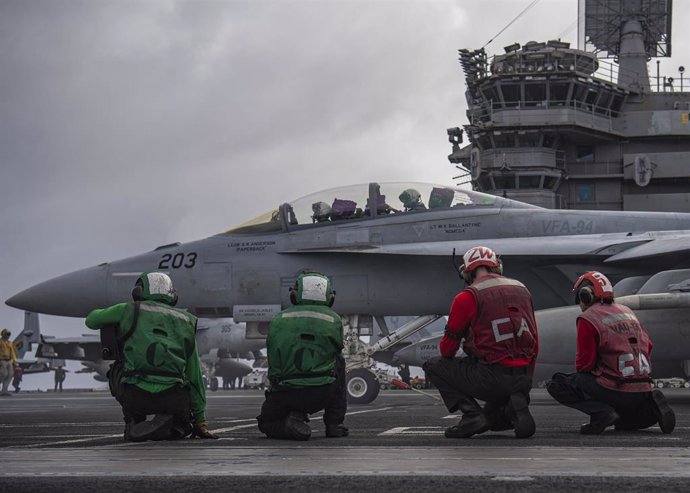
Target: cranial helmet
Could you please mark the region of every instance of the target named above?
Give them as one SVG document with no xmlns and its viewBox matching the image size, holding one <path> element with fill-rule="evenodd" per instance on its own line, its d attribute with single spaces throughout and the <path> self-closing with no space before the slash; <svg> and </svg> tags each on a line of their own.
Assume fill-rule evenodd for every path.
<svg viewBox="0 0 690 493">
<path fill-rule="evenodd" d="M 174 289 L 171 278 L 167 274 L 160 272 L 146 272 L 141 274 L 137 280 L 134 288 L 132 291 L 132 296 L 135 301 L 149 300 L 162 302 L 174 306 L 177 301 L 177 295 Z"/>
<path fill-rule="evenodd" d="M 575 294 L 575 304 L 582 302 L 587 305 L 591 304 L 598 300 L 611 302 L 614 297 L 614 292 L 613 287 L 609 279 L 603 274 L 597 271 L 588 271 L 578 278 L 573 287 Z"/>
<path fill-rule="evenodd" d="M 499 274 L 503 273 L 503 267 L 502 263 L 493 250 L 487 247 L 479 246 L 469 249 L 463 256 L 463 264 L 460 269 L 460 274 L 467 284 L 471 284 L 474 278 L 473 272 L 480 266 L 485 266 L 492 272 Z"/>
<path fill-rule="evenodd" d="M 3 337 L 8 337 L 12 334 L 11 333 L 8 329 L 5 328 L 4 327 L 0 333 L 0 335 Z"/>
<path fill-rule="evenodd" d="M 290 300 L 295 305 L 321 305 L 332 306 L 334 302 L 335 292 L 328 277 L 318 272 L 303 272 L 297 279 L 294 286 L 290 290 Z"/>
</svg>

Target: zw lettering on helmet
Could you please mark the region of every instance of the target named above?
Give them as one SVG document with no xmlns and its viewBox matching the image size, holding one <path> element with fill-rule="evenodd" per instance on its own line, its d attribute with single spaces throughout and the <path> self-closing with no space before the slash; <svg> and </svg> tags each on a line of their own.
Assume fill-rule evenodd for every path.
<svg viewBox="0 0 690 493">
<path fill-rule="evenodd" d="M 624 353 L 619 355 L 618 362 L 618 368 L 622 376 L 627 377 L 635 376 L 635 370 L 633 366 L 629 366 L 626 364 L 635 360 L 634 355 L 630 353 Z M 642 353 L 640 353 L 638 359 L 640 375 L 651 373 L 651 366 L 646 356 Z"/>
<path fill-rule="evenodd" d="M 504 318 L 491 321 L 493 332 L 496 342 L 499 342 L 513 338 L 512 324 L 510 318 Z M 515 337 L 518 338 L 525 332 L 530 333 L 529 327 L 524 317 L 521 321 L 520 327 Z M 499 326 L 505 324 L 509 324 L 510 328 L 508 332 L 504 333 L 500 332 Z"/>
<path fill-rule="evenodd" d="M 492 260 L 493 256 L 493 252 L 490 250 L 482 248 L 476 248 L 470 253 L 469 260 L 471 262 L 478 260 L 487 258 Z"/>
</svg>

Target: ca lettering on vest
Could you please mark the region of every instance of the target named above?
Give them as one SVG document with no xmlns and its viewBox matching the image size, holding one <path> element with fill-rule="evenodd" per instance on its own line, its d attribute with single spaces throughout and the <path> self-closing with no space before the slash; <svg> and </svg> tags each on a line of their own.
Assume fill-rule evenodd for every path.
<svg viewBox="0 0 690 493">
<path fill-rule="evenodd" d="M 630 353 L 624 353 L 619 356 L 618 361 L 619 370 L 622 376 L 627 377 L 634 376 L 635 370 L 633 366 L 627 366 L 628 362 L 634 361 L 634 356 Z M 640 374 L 651 373 L 651 366 L 646 356 L 642 353 L 640 353 L 638 358 L 639 362 Z"/>
<path fill-rule="evenodd" d="M 513 338 L 512 326 L 510 318 L 504 318 L 500 319 L 494 320 L 491 323 L 496 342 L 499 342 Z M 518 338 L 525 332 L 529 333 L 529 327 L 525 319 L 522 317 L 520 327 L 515 337 Z M 507 332 L 502 334 L 500 331 L 499 326 L 503 324 L 510 324 L 511 329 Z"/>
</svg>

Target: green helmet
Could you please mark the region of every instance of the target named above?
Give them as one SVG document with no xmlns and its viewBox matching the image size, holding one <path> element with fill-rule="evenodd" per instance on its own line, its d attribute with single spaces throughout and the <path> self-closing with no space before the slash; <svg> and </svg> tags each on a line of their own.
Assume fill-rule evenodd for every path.
<svg viewBox="0 0 690 493">
<path fill-rule="evenodd" d="M 335 292 L 332 288 L 330 279 L 326 276 L 318 272 L 303 272 L 297 279 L 294 286 L 290 291 L 290 296 L 291 302 L 295 305 L 321 305 L 332 306 L 335 298 Z"/>
<path fill-rule="evenodd" d="M 174 306 L 177 301 L 177 295 L 174 289 L 171 278 L 167 274 L 160 272 L 145 272 L 140 275 L 136 282 L 135 287 L 132 292 L 132 296 L 135 301 L 149 300 L 162 302 Z"/>
</svg>

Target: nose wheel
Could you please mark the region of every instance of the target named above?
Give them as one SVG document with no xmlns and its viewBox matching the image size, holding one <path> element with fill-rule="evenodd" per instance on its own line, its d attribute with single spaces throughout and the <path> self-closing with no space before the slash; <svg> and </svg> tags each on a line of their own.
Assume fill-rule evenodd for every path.
<svg viewBox="0 0 690 493">
<path fill-rule="evenodd" d="M 367 369 L 362 368 L 358 368 L 347 372 L 347 382 L 346 386 L 348 403 L 357 404 L 367 404 L 371 402 L 378 396 L 380 389 L 380 385 L 377 378 L 372 372 Z"/>
</svg>

